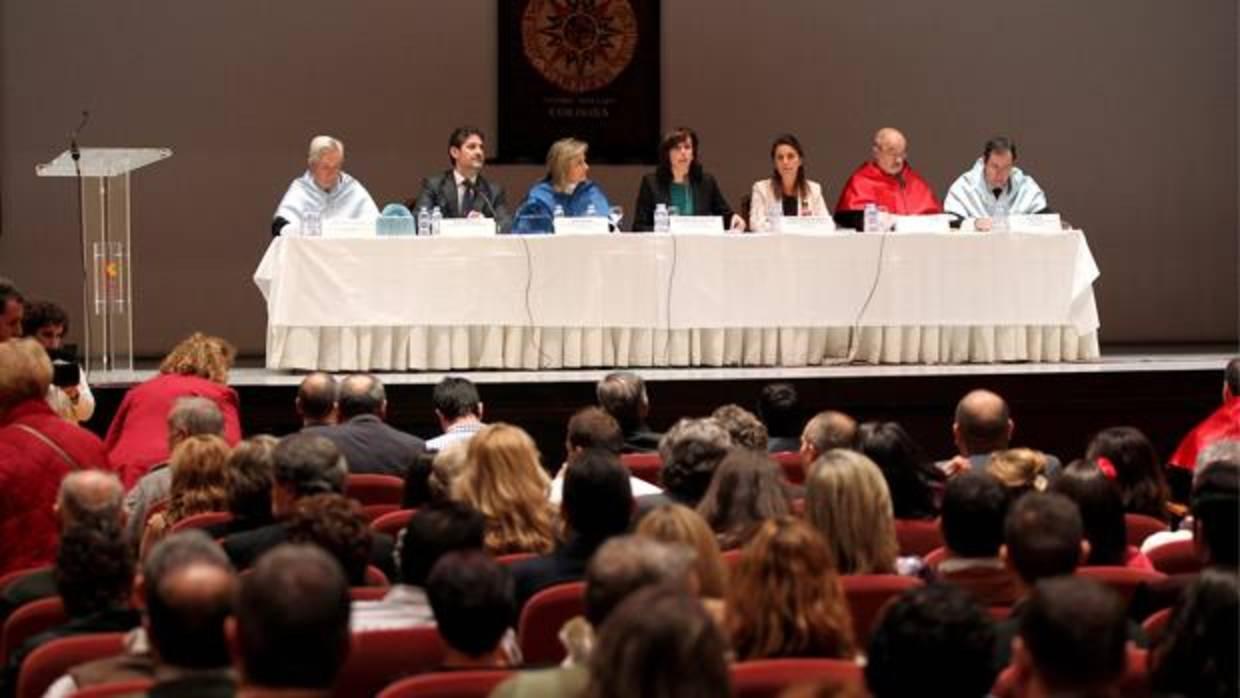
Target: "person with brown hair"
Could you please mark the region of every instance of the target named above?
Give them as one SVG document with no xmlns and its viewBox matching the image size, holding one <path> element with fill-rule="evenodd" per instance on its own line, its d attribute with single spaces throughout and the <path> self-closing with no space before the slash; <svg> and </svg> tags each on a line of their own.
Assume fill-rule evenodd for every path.
<svg viewBox="0 0 1240 698">
<path fill-rule="evenodd" d="M 827 545 L 811 526 L 800 519 L 785 516 L 764 522 L 744 550 L 732 577 L 725 606 L 725 625 L 738 660 L 808 656 L 850 658 L 856 651 L 847 603 Z"/>
<path fill-rule="evenodd" d="M 747 449 L 734 449 L 721 462 L 697 510 L 715 532 L 722 550 L 738 548 L 745 544 L 764 521 L 791 514 L 791 500 L 779 467 L 762 451 Z"/>
<path fill-rule="evenodd" d="M 654 172 L 643 175 L 635 208 L 633 227 L 634 232 L 654 230 L 654 213 L 657 203 L 677 208 L 682 216 L 720 216 L 724 227 L 743 232 L 746 222 L 734 212 L 723 195 L 715 178 L 703 169 L 700 158 L 701 153 L 698 135 L 693 129 L 681 126 L 668 131 L 660 143 L 658 153 L 659 163 Z"/>
<path fill-rule="evenodd" d="M 453 484 L 453 498 L 471 505 L 486 517 L 485 547 L 489 553 L 500 555 L 520 552 L 549 553 L 555 545 L 555 513 L 548 500 L 549 479 L 540 464 L 538 451 L 531 437 L 519 427 L 500 422 L 483 427 L 469 442 L 464 470 Z"/>
<path fill-rule="evenodd" d="M 119 473 L 126 488 L 131 488 L 151 467 L 168 459 L 170 449 L 168 445 L 166 419 L 177 398 L 188 396 L 204 397 L 214 401 L 225 417 L 224 437 L 230 446 L 240 440 L 239 400 L 236 391 L 226 385 L 237 350 L 224 339 L 195 332 L 176 346 L 161 362 L 157 376 L 133 387 L 126 393 L 109 427 L 105 441 L 110 460 Z"/>
<path fill-rule="evenodd" d="M 180 442 L 173 451 L 170 461 L 171 476 L 170 495 L 167 509 L 151 515 L 145 526 L 140 548 L 140 559 L 145 557 L 153 545 L 167 535 L 175 523 L 192 515 L 215 511 L 227 511 L 229 502 L 228 479 L 228 463 L 230 448 L 222 438 L 214 435 L 194 435 Z"/>
<path fill-rule="evenodd" d="M 1084 456 L 1088 460 L 1108 464 L 1115 474 L 1114 481 L 1119 488 L 1125 512 L 1147 515 L 1165 521 L 1168 517 L 1167 505 L 1170 497 L 1170 490 L 1158 455 L 1149 439 L 1139 430 L 1133 427 L 1121 426 L 1101 430 L 1091 441 Z"/>
<path fill-rule="evenodd" d="M 806 491 L 806 512 L 808 520 L 823 536 L 831 549 L 832 556 L 841 574 L 891 574 L 897 572 L 898 543 L 896 539 L 892 504 L 887 485 L 878 466 L 865 456 L 851 450 L 835 449 L 829 451 L 815 462 L 807 476 Z"/>
<path fill-rule="evenodd" d="M 639 536 L 670 544 L 681 544 L 693 550 L 694 554 L 693 564 L 700 596 L 709 609 L 722 610 L 722 601 L 725 595 L 727 575 L 717 539 L 710 527 L 696 511 L 680 504 L 665 504 L 654 509 L 641 518 L 636 527 L 635 533 Z"/>
<path fill-rule="evenodd" d="M 715 409 L 711 414 L 711 418 L 718 422 L 729 434 L 735 446 L 762 452 L 767 452 L 769 443 L 769 434 L 766 426 L 754 414 L 735 404 L 726 404 Z"/>
</svg>

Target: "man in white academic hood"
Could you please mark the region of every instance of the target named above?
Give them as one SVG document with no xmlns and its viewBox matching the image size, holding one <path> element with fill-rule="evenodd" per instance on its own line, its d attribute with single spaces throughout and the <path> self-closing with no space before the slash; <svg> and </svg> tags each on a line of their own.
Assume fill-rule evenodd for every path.
<svg viewBox="0 0 1240 698">
<path fill-rule="evenodd" d="M 971 169 L 958 177 L 948 192 L 944 207 L 946 212 L 962 219 L 975 219 L 975 228 L 980 231 L 991 230 L 993 218 L 999 210 L 1005 215 L 1023 215 L 1049 212 L 1046 195 L 1033 178 L 1014 165 L 1017 155 L 1016 143 L 1008 137 L 998 136 L 986 142 L 983 153 Z"/>
<path fill-rule="evenodd" d="M 341 141 L 330 136 L 321 135 L 313 138 L 309 147 L 308 164 L 306 172 L 293 181 L 277 207 L 271 229 L 274 236 L 287 232 L 300 234 L 306 213 L 318 213 L 321 221 L 351 219 L 378 218 L 379 212 L 371 196 L 361 183 L 343 171 L 344 147 Z"/>
</svg>

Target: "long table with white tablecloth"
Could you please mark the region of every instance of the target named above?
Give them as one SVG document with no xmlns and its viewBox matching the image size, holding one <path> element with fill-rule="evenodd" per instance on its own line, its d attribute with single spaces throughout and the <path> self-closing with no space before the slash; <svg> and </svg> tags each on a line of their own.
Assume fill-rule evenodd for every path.
<svg viewBox="0 0 1240 698">
<path fill-rule="evenodd" d="M 1091 360 L 1098 357 L 1098 317 L 1092 287 L 1099 272 L 1081 231 L 1031 234 L 747 234 L 689 235 L 645 234 L 461 237 L 275 238 L 254 275 L 268 308 L 267 367 L 277 369 L 367 370 L 537 369 L 642 366 L 807 366 L 849 361 L 880 363 L 936 363 Z"/>
</svg>

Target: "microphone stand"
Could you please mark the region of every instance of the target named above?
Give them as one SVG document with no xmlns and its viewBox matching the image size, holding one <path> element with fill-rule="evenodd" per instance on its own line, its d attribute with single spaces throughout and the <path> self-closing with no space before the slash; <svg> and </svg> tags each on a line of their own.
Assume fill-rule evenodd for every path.
<svg viewBox="0 0 1240 698">
<path fill-rule="evenodd" d="M 70 135 L 69 152 L 74 165 L 78 222 L 82 237 L 81 248 L 81 266 L 83 317 L 82 321 L 84 354 L 86 359 L 86 366 L 89 370 L 90 353 L 91 317 L 90 308 L 89 255 L 83 197 L 83 183 L 80 162 L 81 154 L 77 139 L 78 135 L 87 124 L 90 111 L 83 109 L 81 122 Z"/>
</svg>

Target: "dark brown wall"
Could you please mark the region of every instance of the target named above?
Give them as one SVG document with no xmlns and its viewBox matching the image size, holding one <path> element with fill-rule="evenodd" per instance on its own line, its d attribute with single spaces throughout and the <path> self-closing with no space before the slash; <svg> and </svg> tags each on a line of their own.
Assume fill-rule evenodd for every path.
<svg viewBox="0 0 1240 698">
<path fill-rule="evenodd" d="M 663 123 L 692 125 L 702 134 L 704 158 L 735 204 L 751 182 L 769 171 L 768 142 L 777 131 L 795 131 L 807 148 L 809 176 L 823 181 L 830 206 L 850 170 L 866 157 L 870 135 L 878 125 L 899 125 L 909 137 L 911 159 L 941 194 L 991 134 L 1005 132 L 1019 139 L 1023 164 L 1047 190 L 1053 205 L 1086 231 L 1103 276 L 1096 286 L 1106 342 L 1233 342 L 1237 336 L 1240 121 L 1237 117 L 1237 3 L 1232 0 L 1108 0 L 1023 3 L 949 2 L 838 3 L 665 0 L 663 13 Z M 169 145 L 175 157 L 136 175 L 134 264 L 140 353 L 157 354 L 193 328 L 233 337 L 245 352 L 262 352 L 265 311 L 250 277 L 268 241 L 267 226 L 277 199 L 300 169 L 309 136 L 326 131 L 346 141 L 349 171 L 364 181 L 380 204 L 410 195 L 418 178 L 444 166 L 446 133 L 461 121 L 495 132 L 495 2 L 486 0 L 435 3 L 374 0 L 240 3 L 44 0 L 0 3 L 0 150 L 3 154 L 0 273 L 14 277 L 31 295 L 58 298 L 76 312 L 79 294 L 73 189 L 69 182 L 35 179 L 32 167 L 61 151 L 82 107 L 93 111 L 84 145 Z M 610 196 L 632 210 L 640 168 L 598 166 L 592 171 Z M 518 199 L 539 172 L 536 167 L 494 167 L 492 172 Z"/>
</svg>

